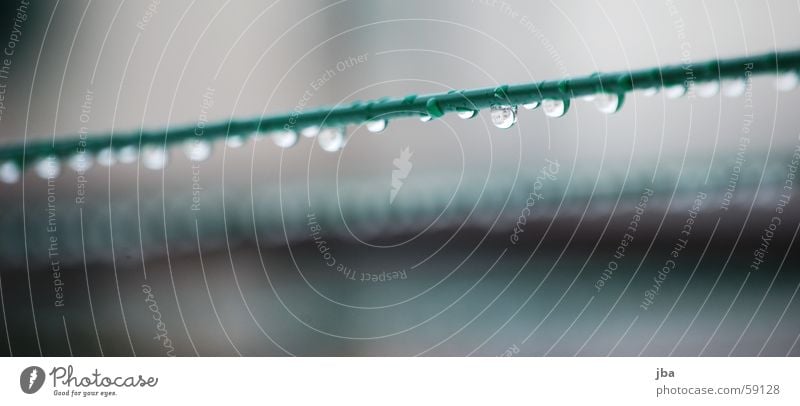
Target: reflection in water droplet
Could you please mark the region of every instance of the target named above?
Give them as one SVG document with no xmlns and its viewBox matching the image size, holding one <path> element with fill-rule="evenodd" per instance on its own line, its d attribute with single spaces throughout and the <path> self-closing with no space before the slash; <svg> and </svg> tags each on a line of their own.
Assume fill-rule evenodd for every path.
<svg viewBox="0 0 800 406">
<path fill-rule="evenodd" d="M 67 166 L 73 170 L 80 173 L 84 172 L 91 168 L 93 164 L 93 160 L 91 155 L 85 152 L 82 152 L 74 154 L 67 159 Z"/>
<path fill-rule="evenodd" d="M 210 143 L 204 141 L 192 140 L 188 140 L 184 145 L 184 151 L 187 157 L 191 160 L 197 162 L 203 161 L 209 158 L 212 151 L 212 147 Z"/>
<path fill-rule="evenodd" d="M 516 123 L 517 119 L 517 106 L 491 106 L 491 119 L 493 124 L 498 128 L 503 129 L 507 129 L 511 127 Z"/>
<path fill-rule="evenodd" d="M 142 163 L 145 168 L 153 170 L 160 170 L 166 167 L 168 160 L 168 156 L 164 147 L 144 147 L 142 153 Z"/>
<path fill-rule="evenodd" d="M 239 148 L 243 146 L 245 142 L 245 138 L 243 136 L 239 135 L 229 135 L 226 139 L 226 146 L 233 149 Z"/>
<path fill-rule="evenodd" d="M 697 95 L 704 98 L 710 98 L 715 96 L 719 93 L 720 87 L 720 83 L 717 81 L 709 81 L 711 82 L 706 82 L 695 84 L 695 88 L 694 90 Z"/>
<path fill-rule="evenodd" d="M 687 90 L 683 84 L 674 85 L 670 86 L 664 88 L 664 93 L 667 98 L 672 99 L 676 99 L 681 97 L 685 95 Z"/>
<path fill-rule="evenodd" d="M 302 128 L 300 132 L 303 137 L 312 138 L 318 135 L 320 131 L 320 127 L 318 126 L 312 126 L 308 127 Z"/>
<path fill-rule="evenodd" d="M 747 86 L 745 80 L 741 78 L 733 79 L 724 80 L 721 85 L 722 93 L 727 97 L 738 97 L 744 94 Z"/>
<path fill-rule="evenodd" d="M 538 101 L 532 101 L 534 102 L 527 103 L 522 105 L 524 109 L 529 110 L 533 110 L 539 107 L 541 103 Z"/>
<path fill-rule="evenodd" d="M 622 106 L 624 101 L 624 94 L 603 93 L 595 96 L 594 102 L 597 109 L 601 112 L 606 114 L 610 114 L 618 112 Z"/>
<path fill-rule="evenodd" d="M 564 116 L 567 112 L 569 108 L 569 100 L 551 99 L 545 99 L 542 103 L 542 108 L 546 116 L 553 118 L 558 118 Z"/>
<path fill-rule="evenodd" d="M 655 87 L 646 88 L 641 91 L 642 95 L 646 97 L 650 97 L 654 96 L 659 93 L 659 88 L 654 86 Z"/>
<path fill-rule="evenodd" d="M 114 165 L 116 162 L 116 158 L 112 149 L 110 148 L 105 148 L 100 150 L 97 154 L 96 160 L 99 165 L 107 167 Z"/>
<path fill-rule="evenodd" d="M 797 71 L 786 71 L 778 74 L 776 78 L 776 88 L 780 91 L 786 92 L 791 91 L 798 87 L 798 83 L 800 82 L 800 78 Z"/>
<path fill-rule="evenodd" d="M 330 152 L 334 152 L 338 151 L 344 147 L 346 139 L 345 134 L 345 130 L 342 128 L 331 128 L 325 127 L 320 133 L 317 138 L 320 146 L 323 150 Z"/>
<path fill-rule="evenodd" d="M 592 94 L 588 94 L 590 95 L 585 95 L 580 97 L 580 98 L 582 101 L 591 102 L 595 100 L 596 96 L 597 95 Z"/>
<path fill-rule="evenodd" d="M 12 184 L 18 182 L 21 177 L 21 171 L 18 165 L 14 162 L 5 162 L 0 165 L 0 179 L 3 183 Z"/>
<path fill-rule="evenodd" d="M 120 162 L 124 164 L 128 164 L 136 162 L 138 158 L 138 148 L 132 144 L 127 146 L 123 147 L 117 151 L 117 158 Z"/>
<path fill-rule="evenodd" d="M 378 119 L 376 120 L 369 121 L 366 123 L 366 127 L 369 132 L 375 133 L 379 133 L 385 130 L 388 124 L 388 121 L 384 119 Z"/>
<path fill-rule="evenodd" d="M 299 141 L 299 136 L 296 132 L 292 131 L 278 131 L 269 135 L 275 145 L 282 148 L 288 148 L 293 146 Z"/>
<path fill-rule="evenodd" d="M 419 117 L 420 121 L 424 122 L 428 122 L 432 120 L 433 118 L 432 116 L 428 115 L 424 115 Z"/>
<path fill-rule="evenodd" d="M 477 110 L 465 109 L 463 110 L 458 110 L 457 114 L 459 118 L 464 119 L 469 119 L 474 118 L 477 114 Z"/>
<path fill-rule="evenodd" d="M 34 172 L 41 178 L 46 179 L 55 178 L 59 176 L 60 172 L 60 164 L 57 158 L 51 156 L 41 160 L 36 163 L 34 167 Z"/>
</svg>

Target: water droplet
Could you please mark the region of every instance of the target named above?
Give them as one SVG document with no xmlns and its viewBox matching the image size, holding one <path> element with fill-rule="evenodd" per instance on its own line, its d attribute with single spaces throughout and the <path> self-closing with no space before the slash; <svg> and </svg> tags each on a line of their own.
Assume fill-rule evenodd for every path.
<svg viewBox="0 0 800 406">
<path fill-rule="evenodd" d="M 46 179 L 55 178 L 59 176 L 60 172 L 60 164 L 57 158 L 51 156 L 43 159 L 37 162 L 34 166 L 34 170 L 37 175 L 41 178 Z"/>
<path fill-rule="evenodd" d="M 116 163 L 116 158 L 111 148 L 105 148 L 101 150 L 97 153 L 96 161 L 99 165 L 107 167 L 111 166 Z"/>
<path fill-rule="evenodd" d="M 321 148 L 326 151 L 330 152 L 334 152 L 338 151 L 344 147 L 346 141 L 345 130 L 341 128 L 324 128 L 318 136 L 318 141 Z"/>
<path fill-rule="evenodd" d="M 385 130 L 388 124 L 388 121 L 384 119 L 376 119 L 378 120 L 373 120 L 366 123 L 366 126 L 367 130 L 373 133 L 379 133 Z"/>
<path fill-rule="evenodd" d="M 243 136 L 239 135 L 229 135 L 226 139 L 226 146 L 233 149 L 242 147 L 243 146 L 245 142 L 245 138 Z"/>
<path fill-rule="evenodd" d="M 786 71 L 778 74 L 776 78 L 776 86 L 779 91 L 786 92 L 794 90 L 798 85 L 800 81 L 800 78 L 797 71 Z"/>
<path fill-rule="evenodd" d="M 462 109 L 464 110 L 458 110 L 457 113 L 458 117 L 462 119 L 470 119 L 474 118 L 477 114 L 477 110 L 466 109 Z"/>
<path fill-rule="evenodd" d="M 595 105 L 598 110 L 603 113 L 608 114 L 612 114 L 618 112 L 622 106 L 624 101 L 624 94 L 603 93 L 596 95 L 594 101 Z"/>
<path fill-rule="evenodd" d="M 503 129 L 507 129 L 511 127 L 516 123 L 517 119 L 517 106 L 491 106 L 491 119 L 493 124 L 498 128 Z"/>
<path fill-rule="evenodd" d="M 136 162 L 138 158 L 138 147 L 134 145 L 128 145 L 121 148 L 117 151 L 117 158 L 120 162 L 124 164 L 128 164 Z"/>
<path fill-rule="evenodd" d="M 659 93 L 659 87 L 653 86 L 655 87 L 646 88 L 641 91 L 642 93 L 645 97 L 652 97 Z"/>
<path fill-rule="evenodd" d="M 300 130 L 301 135 L 308 138 L 312 138 L 316 136 L 320 133 L 320 127 L 318 126 L 309 126 L 311 127 L 306 127 Z"/>
<path fill-rule="evenodd" d="M 85 152 L 81 152 L 73 155 L 68 158 L 67 162 L 67 166 L 73 170 L 77 172 L 84 172 L 91 168 L 93 164 L 93 160 L 91 155 Z"/>
<path fill-rule="evenodd" d="M 567 112 L 569 108 L 569 100 L 551 99 L 545 99 L 542 103 L 542 108 L 546 116 L 553 118 L 558 118 L 564 116 Z"/>
<path fill-rule="evenodd" d="M 527 103 L 522 105 L 524 109 L 529 110 L 533 110 L 539 107 L 541 103 L 539 102 L 541 101 L 532 101 L 534 102 Z"/>
<path fill-rule="evenodd" d="M 746 88 L 746 84 L 745 80 L 741 78 L 734 79 L 724 80 L 721 85 L 722 93 L 727 97 L 738 97 L 744 94 Z"/>
<path fill-rule="evenodd" d="M 421 122 L 428 122 L 432 120 L 433 118 L 432 116 L 425 114 L 427 115 L 424 115 L 419 118 Z"/>
<path fill-rule="evenodd" d="M 710 98 L 715 96 L 719 93 L 720 87 L 720 83 L 717 81 L 706 82 L 700 83 L 695 85 L 695 89 L 694 90 L 697 95 L 704 98 Z"/>
<path fill-rule="evenodd" d="M 207 142 L 203 141 L 194 140 L 190 140 L 186 142 L 184 147 L 184 151 L 187 157 L 191 160 L 196 162 L 203 161 L 209 158 L 211 154 L 212 148 L 211 144 Z"/>
<path fill-rule="evenodd" d="M 165 168 L 167 164 L 168 160 L 168 156 L 166 150 L 162 147 L 145 147 L 142 152 L 142 162 L 144 167 L 148 169 L 155 170 L 160 170 Z"/>
<path fill-rule="evenodd" d="M 293 131 L 280 131 L 273 133 L 270 137 L 276 146 L 283 148 L 288 148 L 294 146 L 298 142 L 299 138 L 298 134 Z"/>
<path fill-rule="evenodd" d="M 0 181 L 8 184 L 12 184 L 18 182 L 21 177 L 21 171 L 18 165 L 14 162 L 4 162 L 0 167 Z"/>
<path fill-rule="evenodd" d="M 685 95 L 687 90 L 683 84 L 674 85 L 670 86 L 664 88 L 664 93 L 667 98 L 672 99 L 676 99 L 681 97 Z"/>
</svg>

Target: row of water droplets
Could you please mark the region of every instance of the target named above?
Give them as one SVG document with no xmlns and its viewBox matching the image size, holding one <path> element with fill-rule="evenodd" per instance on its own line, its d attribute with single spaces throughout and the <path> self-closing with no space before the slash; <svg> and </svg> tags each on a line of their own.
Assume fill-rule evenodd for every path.
<svg viewBox="0 0 800 406">
<path fill-rule="evenodd" d="M 324 127 L 312 126 L 303 128 L 299 132 L 291 131 L 275 131 L 267 134 L 274 144 L 282 148 L 289 148 L 297 144 L 300 137 L 316 138 L 321 149 L 330 152 L 340 151 L 345 145 L 347 140 L 346 128 L 342 127 Z M 672 99 L 681 97 L 690 92 L 705 98 L 713 97 L 720 93 L 728 97 L 738 97 L 744 94 L 748 85 L 743 77 L 698 83 L 688 87 L 684 84 L 663 87 L 664 96 Z M 66 165 L 74 171 L 81 173 L 92 167 L 95 161 L 98 165 L 108 167 L 117 163 L 128 164 L 137 162 L 140 157 L 138 146 L 129 145 L 118 149 L 106 148 L 101 150 L 94 156 L 85 152 L 75 154 L 66 159 Z M 624 94 L 605 93 L 601 92 L 593 95 L 581 96 L 581 100 L 594 103 L 599 111 L 606 114 L 612 114 L 620 110 L 624 101 Z M 546 116 L 553 118 L 563 117 L 568 111 L 570 106 L 570 99 L 546 99 L 521 105 L 525 110 L 533 110 L 540 107 Z M 164 146 L 144 146 L 141 150 L 142 165 L 147 169 L 158 170 L 165 168 L 169 160 L 169 154 Z M 497 128 L 506 129 L 511 128 L 517 121 L 517 106 L 495 105 L 490 108 L 491 121 Z M 212 145 L 209 141 L 189 140 L 184 143 L 184 152 L 188 158 L 195 162 L 204 161 L 212 155 Z M 40 177 L 46 179 L 58 177 L 61 172 L 60 161 L 53 156 L 34 162 L 34 172 Z M 8 161 L 0 164 L 0 182 L 11 184 L 18 182 L 22 175 L 22 170 L 16 161 Z M 779 73 L 776 79 L 776 86 L 779 91 L 790 91 L 798 87 L 800 80 L 797 71 L 792 70 Z M 383 132 L 387 128 L 388 119 L 376 119 L 367 122 L 365 126 L 368 131 L 375 133 Z M 239 148 L 246 143 L 247 137 L 240 135 L 229 135 L 225 142 L 228 148 Z M 477 116 L 477 110 L 458 110 L 457 117 L 464 119 L 471 119 Z M 659 86 L 643 90 L 644 96 L 654 96 L 660 91 Z M 429 115 L 424 115 L 419 118 L 424 122 L 434 119 Z"/>
</svg>

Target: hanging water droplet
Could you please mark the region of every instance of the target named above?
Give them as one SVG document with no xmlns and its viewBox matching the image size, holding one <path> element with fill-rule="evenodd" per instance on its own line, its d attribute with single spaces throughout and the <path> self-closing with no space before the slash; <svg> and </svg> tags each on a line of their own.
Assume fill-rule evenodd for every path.
<svg viewBox="0 0 800 406">
<path fill-rule="evenodd" d="M 664 93 L 667 98 L 672 99 L 676 99 L 681 97 L 685 95 L 687 90 L 683 84 L 674 85 L 670 86 L 664 88 Z"/>
<path fill-rule="evenodd" d="M 308 138 L 312 138 L 316 136 L 320 133 L 320 127 L 318 126 L 309 126 L 311 127 L 306 127 L 300 130 L 301 135 Z"/>
<path fill-rule="evenodd" d="M 0 167 L 0 179 L 3 183 L 12 184 L 18 182 L 21 177 L 21 171 L 18 165 L 14 162 L 8 161 L 10 162 L 4 162 Z"/>
<path fill-rule="evenodd" d="M 720 87 L 720 83 L 717 81 L 706 82 L 700 83 L 695 85 L 695 93 L 699 96 L 705 98 L 710 98 L 715 96 L 719 93 Z"/>
<path fill-rule="evenodd" d="M 366 126 L 367 130 L 373 133 L 379 133 L 385 130 L 388 124 L 388 121 L 384 119 L 376 119 L 378 120 L 367 121 Z"/>
<path fill-rule="evenodd" d="M 797 71 L 785 71 L 778 74 L 776 78 L 776 87 L 779 91 L 786 92 L 794 90 L 798 85 L 800 81 L 800 77 Z"/>
<path fill-rule="evenodd" d="M 491 106 L 491 119 L 493 124 L 498 128 L 503 129 L 507 129 L 511 127 L 516 123 L 517 119 L 517 106 Z"/>
<path fill-rule="evenodd" d="M 242 147 L 244 145 L 245 141 L 244 137 L 240 135 L 229 135 L 226 139 L 226 146 L 233 149 Z"/>
<path fill-rule="evenodd" d="M 67 166 L 73 170 L 77 172 L 84 172 L 91 168 L 93 164 L 92 156 L 85 152 L 79 152 L 69 157 L 67 161 Z"/>
<path fill-rule="evenodd" d="M 203 161 L 209 158 L 211 154 L 212 148 L 211 144 L 207 142 L 203 141 L 194 140 L 190 140 L 186 142 L 184 147 L 184 151 L 187 157 L 191 160 L 197 162 Z"/>
<path fill-rule="evenodd" d="M 98 152 L 96 160 L 99 165 L 107 167 L 111 166 L 116 163 L 116 158 L 111 148 L 104 148 Z"/>
<path fill-rule="evenodd" d="M 433 118 L 432 116 L 428 115 L 424 115 L 419 118 L 421 122 L 428 122 L 432 120 Z"/>
<path fill-rule="evenodd" d="M 470 119 L 474 118 L 477 114 L 477 110 L 466 109 L 462 109 L 464 110 L 458 110 L 457 113 L 458 117 L 462 119 Z"/>
<path fill-rule="evenodd" d="M 744 94 L 747 86 L 745 80 L 741 78 L 735 79 L 730 79 L 722 81 L 721 87 L 723 95 L 727 97 L 738 97 Z"/>
<path fill-rule="evenodd" d="M 121 148 L 117 151 L 117 158 L 120 162 L 124 164 L 128 164 L 136 162 L 138 158 L 138 150 L 137 146 L 133 145 L 128 145 Z"/>
<path fill-rule="evenodd" d="M 541 103 L 539 102 L 541 101 L 532 101 L 534 102 L 527 103 L 522 105 L 524 109 L 529 110 L 533 110 L 539 107 Z"/>
<path fill-rule="evenodd" d="M 603 93 L 596 95 L 594 101 L 595 105 L 599 111 L 606 114 L 610 114 L 618 112 L 622 106 L 624 101 L 624 94 Z"/>
<path fill-rule="evenodd" d="M 646 88 L 641 91 L 642 93 L 645 97 L 652 97 L 659 93 L 659 87 L 653 86 L 655 87 Z"/>
<path fill-rule="evenodd" d="M 280 131 L 273 133 L 270 137 L 276 146 L 283 148 L 288 148 L 294 146 L 298 141 L 299 137 L 297 133 L 293 131 Z"/>
<path fill-rule="evenodd" d="M 153 170 L 160 170 L 165 168 L 168 162 L 168 156 L 166 151 L 164 147 L 144 147 L 142 153 L 142 163 L 145 168 Z"/>
<path fill-rule="evenodd" d="M 334 152 L 338 151 L 344 147 L 346 141 L 345 130 L 341 128 L 324 128 L 318 136 L 318 143 L 323 150 L 330 152 Z"/>
<path fill-rule="evenodd" d="M 542 108 L 546 116 L 553 118 L 558 118 L 564 116 L 567 112 L 569 108 L 569 100 L 551 99 L 545 99 L 542 103 Z"/>
<path fill-rule="evenodd" d="M 34 166 L 34 170 L 37 175 L 41 178 L 46 179 L 55 178 L 59 176 L 60 172 L 60 164 L 57 158 L 52 156 L 43 159 L 37 162 Z"/>
</svg>

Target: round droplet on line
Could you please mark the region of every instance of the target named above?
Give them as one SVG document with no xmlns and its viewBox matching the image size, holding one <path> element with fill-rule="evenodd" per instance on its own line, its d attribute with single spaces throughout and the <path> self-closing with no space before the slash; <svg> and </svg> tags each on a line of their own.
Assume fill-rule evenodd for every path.
<svg viewBox="0 0 800 406">
<path fill-rule="evenodd" d="M 37 162 L 34 166 L 34 171 L 40 178 L 45 179 L 55 178 L 59 176 L 60 172 L 60 164 L 57 158 L 51 156 L 43 159 Z"/>
<path fill-rule="evenodd" d="M 776 87 L 779 91 L 786 92 L 791 91 L 797 88 L 800 81 L 800 77 L 797 71 L 785 71 L 778 74 L 776 78 Z"/>
<path fill-rule="evenodd" d="M 243 136 L 239 135 L 229 135 L 226 139 L 226 146 L 233 149 L 239 148 L 243 146 L 245 142 L 245 140 Z"/>
<path fill-rule="evenodd" d="M 462 119 L 470 119 L 474 118 L 477 114 L 477 110 L 465 109 L 461 109 L 463 110 L 458 110 L 457 113 L 458 117 Z"/>
<path fill-rule="evenodd" d="M 558 118 L 564 116 L 567 112 L 569 108 L 569 100 L 551 99 L 545 99 L 542 103 L 542 108 L 546 116 L 553 118 Z"/>
<path fill-rule="evenodd" d="M 369 132 L 375 133 L 379 133 L 385 130 L 388 124 L 388 121 L 384 119 L 378 119 L 376 120 L 369 121 L 366 123 L 366 127 Z"/>
<path fill-rule="evenodd" d="M 344 147 L 346 139 L 344 129 L 340 128 L 325 128 L 318 134 L 318 143 L 322 149 L 328 152 L 334 152 L 338 151 Z"/>
<path fill-rule="evenodd" d="M 142 163 L 145 168 L 153 170 L 160 170 L 165 168 L 168 162 L 168 156 L 166 151 L 164 147 L 145 147 L 142 152 Z"/>
<path fill-rule="evenodd" d="M 116 163 L 116 158 L 112 149 L 110 148 L 105 148 L 101 150 L 97 153 L 96 160 L 98 164 L 102 166 L 109 167 Z"/>
<path fill-rule="evenodd" d="M 269 135 L 274 144 L 281 148 L 288 148 L 293 146 L 299 141 L 299 136 L 296 132 L 292 131 L 279 131 Z"/>
<path fill-rule="evenodd" d="M 667 98 L 672 99 L 676 99 L 681 97 L 685 95 L 687 90 L 683 84 L 674 85 L 670 86 L 664 88 L 664 93 Z"/>
<path fill-rule="evenodd" d="M 300 134 L 304 137 L 308 138 L 312 138 L 316 136 L 320 133 L 320 127 L 318 126 L 309 126 L 311 127 L 306 127 L 301 129 Z"/>
<path fill-rule="evenodd" d="M 73 170 L 77 172 L 84 172 L 91 168 L 93 161 L 92 156 L 88 153 L 84 152 L 80 152 L 70 156 L 67 160 L 67 166 Z"/>
<path fill-rule="evenodd" d="M 740 78 L 732 79 L 724 80 L 721 85 L 721 89 L 723 94 L 727 97 L 738 97 L 744 94 L 747 85 L 744 79 Z"/>
<path fill-rule="evenodd" d="M 622 94 L 606 93 L 596 95 L 594 101 L 595 105 L 600 112 L 607 114 L 612 114 L 618 112 L 621 108 L 623 104 L 624 100 L 624 95 Z"/>
<path fill-rule="evenodd" d="M 0 165 L 0 179 L 3 183 L 12 184 L 18 182 L 21 177 L 21 171 L 18 165 L 14 162 L 8 161 L 10 162 L 5 162 Z"/>
<path fill-rule="evenodd" d="M 120 163 L 127 164 L 133 163 L 137 161 L 138 157 L 138 147 L 134 145 L 128 145 L 121 148 L 117 151 L 117 158 Z"/>
<path fill-rule="evenodd" d="M 705 98 L 710 98 L 715 96 L 719 93 L 720 87 L 720 83 L 717 81 L 706 82 L 700 83 L 695 85 L 695 93 L 699 96 Z"/>
<path fill-rule="evenodd" d="M 516 123 L 517 119 L 517 106 L 491 106 L 491 119 L 493 124 L 498 128 L 503 129 L 507 129 L 511 127 Z"/>
<path fill-rule="evenodd" d="M 210 143 L 204 141 L 192 140 L 188 140 L 185 145 L 184 151 L 187 157 L 191 160 L 197 162 L 204 161 L 210 157 L 212 148 Z"/>
<path fill-rule="evenodd" d="M 533 101 L 529 103 L 527 103 L 522 105 L 524 109 L 529 110 L 533 110 L 539 107 L 541 103 L 539 102 L 541 101 Z"/>
</svg>

